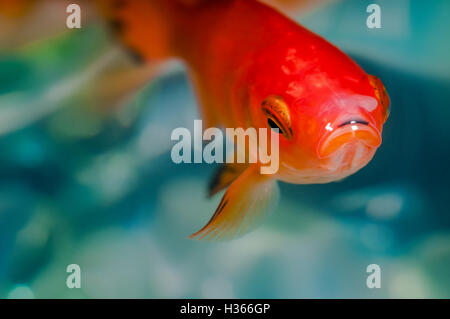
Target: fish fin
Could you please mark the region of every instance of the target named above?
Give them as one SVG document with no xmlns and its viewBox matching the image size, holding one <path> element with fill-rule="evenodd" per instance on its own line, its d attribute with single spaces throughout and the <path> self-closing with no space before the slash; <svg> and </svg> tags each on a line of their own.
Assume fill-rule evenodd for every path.
<svg viewBox="0 0 450 319">
<path fill-rule="evenodd" d="M 236 238 L 255 228 L 259 225 L 262 221 L 273 209 L 278 201 L 279 195 L 279 190 L 276 180 L 266 175 L 259 174 L 259 165 L 251 165 L 232 183 L 225 193 L 213 216 L 205 226 L 190 236 L 190 238 L 194 238 L 212 240 L 218 240 Z"/>
<path fill-rule="evenodd" d="M 248 169 L 248 164 L 231 163 L 227 163 L 221 165 L 215 172 L 213 176 L 210 181 L 208 188 L 208 198 L 213 196 L 230 185 L 236 178 L 243 173 L 247 167 Z"/>
<path fill-rule="evenodd" d="M 26 46 L 55 38 L 69 31 L 66 25 L 67 14 L 52 14 L 66 12 L 67 6 L 74 1 L 65 0 L 61 1 L 13 0 L 0 0 L 0 49 L 10 51 L 21 49 L 25 49 Z M 91 7 L 92 1 L 82 1 L 80 0 L 76 2 L 83 8 L 83 14 L 82 21 L 83 25 L 93 22 L 94 15 Z"/>
<path fill-rule="evenodd" d="M 116 64 L 111 66 L 99 74 L 92 83 L 87 84 L 87 89 L 85 93 L 89 100 L 90 104 L 94 105 L 96 111 L 107 112 L 117 109 L 134 97 L 139 90 L 156 78 L 170 71 L 170 65 L 165 63 L 151 63 L 141 66 L 135 64 L 128 61 L 123 61 L 119 60 Z"/>
<path fill-rule="evenodd" d="M 128 52 L 132 54 L 138 61 L 146 61 L 170 57 L 174 55 L 173 48 L 173 32 L 172 27 L 173 23 L 170 8 L 173 1 L 141 1 L 123 0 L 119 1 L 103 0 L 97 0 L 101 14 L 105 16 L 112 30 Z"/>
</svg>

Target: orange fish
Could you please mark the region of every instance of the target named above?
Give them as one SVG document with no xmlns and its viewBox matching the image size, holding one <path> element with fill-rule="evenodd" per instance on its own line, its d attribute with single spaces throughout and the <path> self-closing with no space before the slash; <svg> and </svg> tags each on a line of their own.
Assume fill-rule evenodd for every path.
<svg viewBox="0 0 450 319">
<path fill-rule="evenodd" d="M 213 216 L 205 226 L 190 237 L 217 239 L 237 237 L 259 224 L 277 201 L 278 195 L 277 181 L 300 184 L 326 183 L 342 179 L 356 172 L 369 162 L 380 145 L 383 125 L 388 116 L 389 97 L 381 81 L 373 75 L 369 75 L 348 56 L 330 43 L 265 4 L 252 0 L 180 1 L 174 0 L 146 1 L 104 0 L 99 3 L 125 47 L 143 61 L 156 61 L 173 57 L 182 59 L 187 65 L 200 102 L 202 114 L 208 126 L 238 128 L 276 128 L 279 135 L 279 171 L 272 175 L 261 175 L 259 168 L 262 163 L 225 165 L 219 171 L 210 187 L 211 195 L 226 188 L 226 192 Z"/>
</svg>

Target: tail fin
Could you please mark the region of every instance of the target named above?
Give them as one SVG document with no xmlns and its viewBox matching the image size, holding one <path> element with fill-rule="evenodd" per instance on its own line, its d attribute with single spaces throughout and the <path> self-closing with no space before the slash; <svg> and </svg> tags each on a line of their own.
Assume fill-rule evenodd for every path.
<svg viewBox="0 0 450 319">
<path fill-rule="evenodd" d="M 127 50 L 135 57 L 142 61 L 146 61 L 160 59 L 170 57 L 174 55 L 173 40 L 173 33 L 172 12 L 175 5 L 172 0 L 156 1 L 157 0 L 146 1 L 124 0 L 98 0 L 100 10 L 106 17 L 114 32 Z"/>
</svg>

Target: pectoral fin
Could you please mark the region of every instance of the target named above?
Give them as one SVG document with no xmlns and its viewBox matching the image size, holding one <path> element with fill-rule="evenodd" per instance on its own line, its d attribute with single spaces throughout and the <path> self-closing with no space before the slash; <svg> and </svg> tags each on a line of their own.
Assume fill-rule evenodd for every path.
<svg viewBox="0 0 450 319">
<path fill-rule="evenodd" d="M 211 197 L 227 187 L 248 168 L 248 164 L 232 163 L 234 164 L 222 164 L 216 171 L 212 178 L 208 187 L 208 196 Z"/>
<path fill-rule="evenodd" d="M 271 211 L 277 203 L 279 196 L 277 181 L 265 175 L 259 175 L 259 169 L 256 165 L 252 165 L 245 170 L 238 178 L 234 180 L 224 195 L 214 214 L 208 223 L 201 229 L 189 237 L 192 238 L 213 240 L 228 239 L 242 236 L 245 233 L 255 228 Z"/>
</svg>

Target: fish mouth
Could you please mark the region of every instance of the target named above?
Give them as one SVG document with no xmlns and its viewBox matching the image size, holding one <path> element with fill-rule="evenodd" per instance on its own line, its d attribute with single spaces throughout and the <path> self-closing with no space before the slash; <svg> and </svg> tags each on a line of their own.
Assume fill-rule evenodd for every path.
<svg viewBox="0 0 450 319">
<path fill-rule="evenodd" d="M 319 158 L 327 158 L 337 151 L 343 146 L 352 143 L 357 144 L 361 143 L 369 148 L 377 148 L 381 143 L 381 135 L 377 129 L 370 122 L 360 119 L 352 119 L 341 122 L 336 129 L 328 130 L 328 133 L 320 140 L 317 150 L 317 154 Z"/>
</svg>

